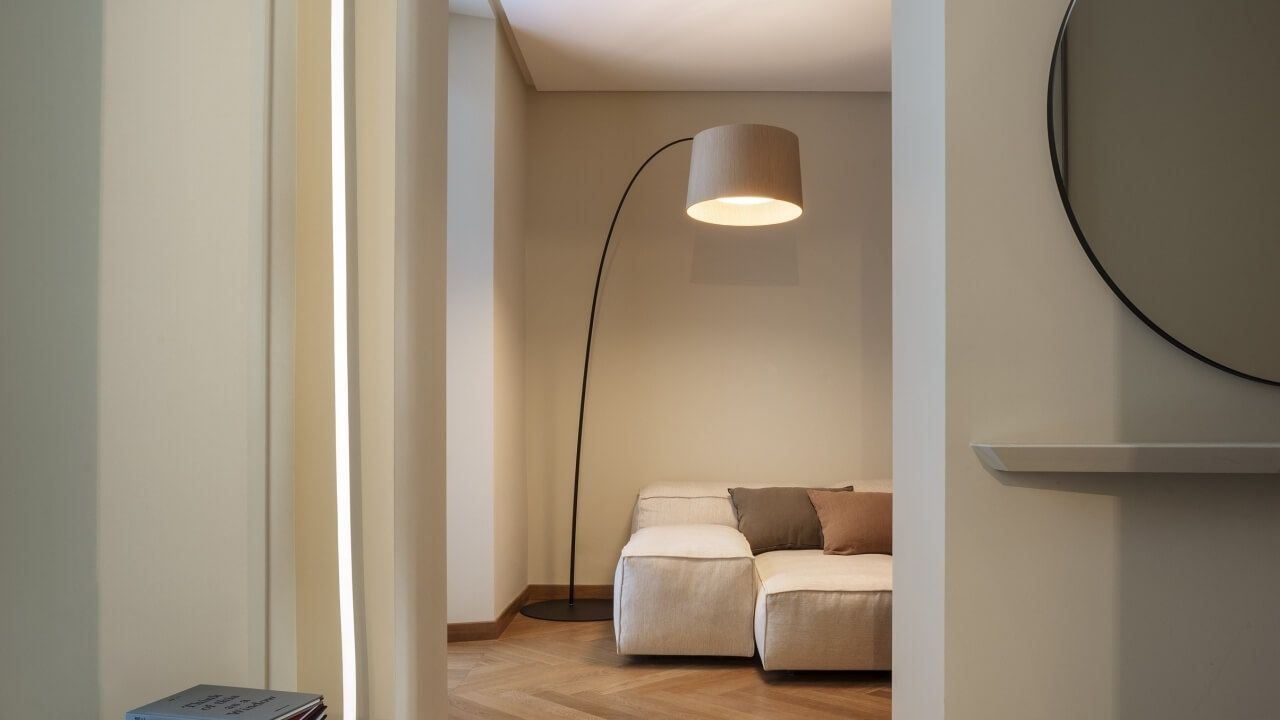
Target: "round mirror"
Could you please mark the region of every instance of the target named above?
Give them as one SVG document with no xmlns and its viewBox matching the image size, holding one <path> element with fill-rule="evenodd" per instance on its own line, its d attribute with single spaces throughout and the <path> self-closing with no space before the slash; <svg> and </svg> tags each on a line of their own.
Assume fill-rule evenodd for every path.
<svg viewBox="0 0 1280 720">
<path fill-rule="evenodd" d="M 1072 0 L 1059 33 L 1048 81 L 1049 143 L 1055 174 L 1067 214 L 1086 254 L 1123 303 L 1156 332 L 1199 359 L 1236 375 L 1280 385 L 1280 54 L 1273 39 L 1280 22 L 1280 4 L 1255 0 L 1189 0 L 1185 3 L 1150 0 Z"/>
</svg>

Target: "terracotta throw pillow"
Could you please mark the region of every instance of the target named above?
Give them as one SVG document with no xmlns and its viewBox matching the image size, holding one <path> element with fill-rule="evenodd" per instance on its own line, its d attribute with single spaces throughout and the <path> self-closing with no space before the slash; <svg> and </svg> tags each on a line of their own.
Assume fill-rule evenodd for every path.
<svg viewBox="0 0 1280 720">
<path fill-rule="evenodd" d="M 817 549 L 823 547 L 822 529 L 810 498 L 810 489 L 802 487 L 771 487 L 767 488 L 730 488 L 729 492 L 738 518 L 738 529 L 747 539 L 754 554 L 786 549 Z M 852 485 L 841 488 L 812 489 L 816 494 L 852 494 Z"/>
<path fill-rule="evenodd" d="M 810 492 L 809 495 L 821 525 L 824 539 L 823 548 L 825 554 L 845 555 L 868 554 L 892 554 L 892 493 L 865 492 L 835 493 Z"/>
</svg>

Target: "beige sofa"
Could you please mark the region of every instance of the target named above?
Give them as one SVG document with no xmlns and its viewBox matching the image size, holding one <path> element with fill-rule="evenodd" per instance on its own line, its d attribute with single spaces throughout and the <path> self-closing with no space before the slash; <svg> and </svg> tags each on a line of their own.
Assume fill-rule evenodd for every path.
<svg viewBox="0 0 1280 720">
<path fill-rule="evenodd" d="M 708 484 L 654 484 L 640 490 L 633 517 L 633 534 L 621 553 L 614 580 L 614 628 L 618 653 L 629 655 L 708 655 L 751 656 L 758 651 L 764 670 L 882 670 L 891 668 L 892 584 L 892 556 L 888 554 L 827 555 L 820 549 L 785 549 L 755 554 L 740 529 L 728 487 Z M 891 480 L 854 482 L 854 492 L 892 492 Z"/>
</svg>

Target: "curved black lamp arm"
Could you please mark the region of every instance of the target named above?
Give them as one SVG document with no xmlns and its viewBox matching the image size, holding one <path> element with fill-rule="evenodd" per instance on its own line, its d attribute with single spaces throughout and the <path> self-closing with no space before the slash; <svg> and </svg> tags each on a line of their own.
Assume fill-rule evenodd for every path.
<svg viewBox="0 0 1280 720">
<path fill-rule="evenodd" d="M 569 604 L 573 605 L 575 598 L 576 540 L 581 451 L 589 366 L 596 310 L 603 271 L 613 232 L 621 210 L 632 186 L 648 164 L 661 153 L 671 147 L 680 143 L 692 141 L 693 137 L 686 137 L 668 143 L 650 155 L 634 174 L 623 193 L 611 221 L 602 252 L 594 288 L 587 336 L 578 423 L 574 473 L 569 590 Z"/>
</svg>

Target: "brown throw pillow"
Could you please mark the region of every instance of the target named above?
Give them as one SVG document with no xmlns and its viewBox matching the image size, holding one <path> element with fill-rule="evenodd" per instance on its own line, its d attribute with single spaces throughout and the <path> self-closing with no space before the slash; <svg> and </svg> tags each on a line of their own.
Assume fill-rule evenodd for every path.
<svg viewBox="0 0 1280 720">
<path fill-rule="evenodd" d="M 730 488 L 729 492 L 738 518 L 738 528 L 748 540 L 754 554 L 787 549 L 815 549 L 823 547 L 822 530 L 809 495 L 810 489 L 802 487 L 772 487 L 768 488 Z M 852 485 L 843 488 L 811 489 L 820 495 L 837 493 L 852 494 Z"/>
<path fill-rule="evenodd" d="M 864 554 L 892 554 L 892 493 L 867 492 L 831 493 L 811 492 L 809 495 L 821 525 L 824 539 L 823 549 L 825 554 L 847 555 Z"/>
</svg>

